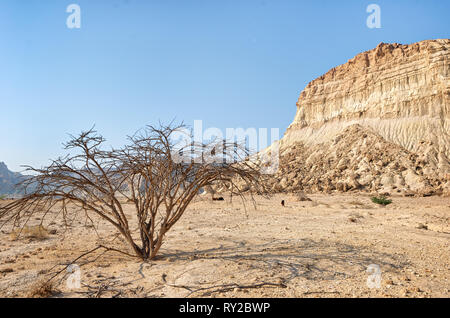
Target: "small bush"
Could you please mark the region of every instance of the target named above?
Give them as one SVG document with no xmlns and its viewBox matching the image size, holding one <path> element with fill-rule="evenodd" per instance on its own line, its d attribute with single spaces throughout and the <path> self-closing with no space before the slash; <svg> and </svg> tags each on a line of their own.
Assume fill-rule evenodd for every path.
<svg viewBox="0 0 450 318">
<path fill-rule="evenodd" d="M 384 197 L 385 196 L 382 196 L 378 197 L 373 197 L 372 196 L 371 201 L 377 204 L 383 205 L 386 206 L 392 203 L 392 200 L 390 200 Z"/>
<path fill-rule="evenodd" d="M 27 297 L 32 298 L 47 298 L 53 296 L 59 292 L 51 282 L 37 282 L 36 284 L 31 287 L 29 293 L 28 291 Z"/>
<path fill-rule="evenodd" d="M 306 194 L 302 192 L 298 192 L 297 194 L 296 192 L 294 199 L 293 197 L 293 201 L 299 202 L 308 201 L 312 201 Z"/>
<path fill-rule="evenodd" d="M 49 234 L 48 230 L 41 225 L 37 225 L 39 226 L 26 226 L 22 228 L 16 229 L 11 233 L 11 239 L 16 240 L 20 237 L 42 240 L 48 238 Z"/>
<path fill-rule="evenodd" d="M 0 200 L 5 200 L 6 199 L 6 195 L 0 195 Z"/>
</svg>

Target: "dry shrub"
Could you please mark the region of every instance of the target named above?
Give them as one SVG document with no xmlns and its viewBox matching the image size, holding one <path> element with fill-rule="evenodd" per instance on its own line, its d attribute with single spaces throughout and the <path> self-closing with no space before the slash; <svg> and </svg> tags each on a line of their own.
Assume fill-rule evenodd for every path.
<svg viewBox="0 0 450 318">
<path fill-rule="evenodd" d="M 254 193 L 266 193 L 265 187 L 259 167 L 249 159 L 249 153 L 245 146 L 218 140 L 207 144 L 189 143 L 180 148 L 176 143 L 178 133 L 185 133 L 183 125 L 172 127 L 170 125 L 157 128 L 150 126 L 129 138 L 129 143 L 120 149 L 105 149 L 105 139 L 92 130 L 82 133 L 77 137 L 73 137 L 64 147 L 70 154 L 52 161 L 50 165 L 39 169 L 30 167 L 27 169 L 31 177 L 27 178 L 23 184 L 26 195 L 22 198 L 0 207 L 0 228 L 9 222 L 16 225 L 39 214 L 42 220 L 49 214 L 61 215 L 66 225 L 74 220 L 89 219 L 96 216 L 112 224 L 131 250 L 132 255 L 126 249 L 121 252 L 139 257 L 144 260 L 155 258 L 167 233 L 183 215 L 189 205 L 203 188 L 213 185 L 225 187 L 232 194 L 238 195 L 244 200 L 242 186 L 253 189 Z M 134 215 L 137 220 L 137 229 L 130 224 L 131 216 L 124 212 L 124 203 L 129 207 L 131 202 L 134 208 Z M 43 237 L 47 231 L 26 231 L 36 237 Z M 72 216 L 68 217 L 69 209 Z"/>
<path fill-rule="evenodd" d="M 27 293 L 26 297 L 31 298 L 48 298 L 53 296 L 59 292 L 55 287 L 53 283 L 48 281 L 40 281 L 35 284 L 31 286 L 30 291 Z"/>
<path fill-rule="evenodd" d="M 42 225 L 38 225 L 36 226 L 25 226 L 22 228 L 17 228 L 13 230 L 11 234 L 11 238 L 12 240 L 16 240 L 20 238 L 34 239 L 39 240 L 43 240 L 48 238 L 49 237 L 49 233 L 47 229 L 43 226 Z"/>
<path fill-rule="evenodd" d="M 299 192 L 295 194 L 295 196 L 294 200 L 298 202 L 311 201 L 313 201 L 308 197 L 307 197 L 305 193 L 301 192 Z"/>
</svg>

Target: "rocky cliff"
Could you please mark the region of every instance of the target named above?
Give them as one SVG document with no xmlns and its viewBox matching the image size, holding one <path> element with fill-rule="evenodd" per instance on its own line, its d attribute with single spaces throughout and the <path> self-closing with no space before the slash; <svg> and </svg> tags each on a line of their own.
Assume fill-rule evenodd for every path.
<svg viewBox="0 0 450 318">
<path fill-rule="evenodd" d="M 403 146 L 408 150 L 415 151 L 422 140 L 433 142 L 445 156 L 450 157 L 450 66 L 449 62 L 450 52 L 450 39 L 419 42 L 411 45 L 389 44 L 381 43 L 373 50 L 359 54 L 345 64 L 332 69 L 324 75 L 310 82 L 300 95 L 297 104 L 297 113 L 283 140 L 288 143 L 302 141 L 309 143 L 317 143 L 325 141 L 332 135 L 340 131 L 346 126 L 357 123 L 371 128 L 387 140 Z"/>
<path fill-rule="evenodd" d="M 273 188 L 289 190 L 347 191 L 353 189 L 376 191 L 438 193 L 449 191 L 450 181 L 450 72 L 450 39 L 424 41 L 409 45 L 380 43 L 375 49 L 360 54 L 309 83 L 298 99 L 296 116 L 281 141 L 281 168 Z"/>
</svg>

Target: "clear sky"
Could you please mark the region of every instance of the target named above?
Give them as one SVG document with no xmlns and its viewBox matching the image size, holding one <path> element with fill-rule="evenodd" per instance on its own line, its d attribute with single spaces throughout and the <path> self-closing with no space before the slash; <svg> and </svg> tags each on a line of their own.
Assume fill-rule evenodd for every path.
<svg viewBox="0 0 450 318">
<path fill-rule="evenodd" d="M 48 163 L 48 159 L 62 154 L 61 144 L 68 139 L 67 133 L 75 134 L 94 125 L 113 145 L 120 146 L 128 135 L 148 124 L 176 119 L 190 125 L 197 119 L 203 120 L 204 127 L 280 128 L 282 134 L 294 118 L 298 96 L 308 82 L 363 51 L 375 48 L 379 42 L 411 43 L 427 39 L 449 38 L 450 24 L 450 0 L 339 1 L 263 0 L 58 0 L 0 0 L 0 161 L 4 161 L 13 171 L 20 171 L 23 164 L 40 166 Z M 81 29 L 68 29 L 66 7 L 74 2 L 81 7 Z M 381 7 L 381 29 L 368 29 L 366 7 L 373 2 Z"/>
</svg>

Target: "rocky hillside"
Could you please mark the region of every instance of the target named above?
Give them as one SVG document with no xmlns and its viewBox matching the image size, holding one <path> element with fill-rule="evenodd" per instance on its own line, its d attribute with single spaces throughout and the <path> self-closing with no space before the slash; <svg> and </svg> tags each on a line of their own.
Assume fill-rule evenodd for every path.
<svg viewBox="0 0 450 318">
<path fill-rule="evenodd" d="M 394 143 L 387 141 L 369 128 L 368 129 L 356 124 L 346 128 L 327 142 L 309 146 L 301 142 L 291 145 L 281 157 L 279 173 L 272 186 L 274 192 L 284 191 L 293 192 L 303 191 L 310 192 L 325 192 L 330 193 L 334 191 L 344 192 L 361 190 L 371 192 L 409 195 L 428 195 L 449 193 L 450 187 L 450 175 L 443 175 L 439 173 L 435 150 L 431 143 L 423 142 L 418 145 L 420 151 L 414 153 Z"/>
<path fill-rule="evenodd" d="M 7 195 L 9 196 L 18 194 L 18 190 L 16 186 L 16 184 L 22 180 L 23 180 L 24 176 L 19 173 L 12 172 L 9 170 L 4 162 L 0 162 L 0 195 Z"/>
<path fill-rule="evenodd" d="M 450 63 L 450 39 L 424 41 L 409 45 L 382 43 L 372 50 L 360 54 L 309 83 L 298 99 L 296 116 L 281 141 L 281 168 L 273 182 L 273 189 L 281 191 L 348 191 L 357 190 L 396 193 L 437 194 L 450 192 Z"/>
</svg>

